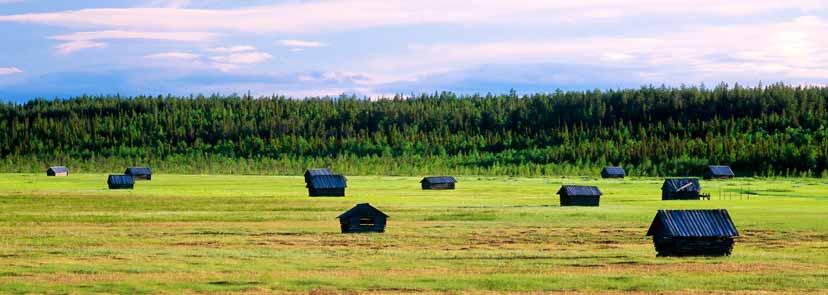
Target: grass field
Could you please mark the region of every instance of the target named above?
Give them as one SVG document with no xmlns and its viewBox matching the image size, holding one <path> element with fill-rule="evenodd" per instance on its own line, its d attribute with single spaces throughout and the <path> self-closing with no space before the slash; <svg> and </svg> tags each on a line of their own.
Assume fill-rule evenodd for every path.
<svg viewBox="0 0 828 295">
<path fill-rule="evenodd" d="M 152 182 L 138 182 L 134 191 L 108 191 L 104 175 L 73 175 L 64 179 L 34 175 L 4 174 L 0 176 L 0 293 L 104 293 L 349 292 L 532 292 L 536 291 L 609 292 L 650 292 L 707 293 L 711 292 L 828 293 L 828 181 L 817 179 L 745 179 L 701 183 L 706 192 L 714 194 L 711 201 L 660 201 L 660 179 L 599 180 L 576 178 L 494 178 L 460 177 L 457 191 L 420 191 L 417 177 L 349 177 L 348 198 L 308 198 L 301 177 L 155 175 Z M 657 210 L 673 208 L 727 208 L 741 233 L 732 256 L 720 258 L 657 258 L 650 240 L 644 235 Z M 386 234 L 340 235 L 336 216 L 359 202 L 369 202 L 391 216 Z M 605 193 L 600 208 L 560 208 L 555 193 L 562 183 L 599 185 Z"/>
</svg>

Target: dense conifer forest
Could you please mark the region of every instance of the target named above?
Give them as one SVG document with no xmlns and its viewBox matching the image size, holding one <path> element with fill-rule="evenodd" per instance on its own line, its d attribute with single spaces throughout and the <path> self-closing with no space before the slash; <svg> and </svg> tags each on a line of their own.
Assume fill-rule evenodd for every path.
<svg viewBox="0 0 828 295">
<path fill-rule="evenodd" d="M 703 87 L 649 87 L 627 90 L 557 92 L 519 96 L 515 94 L 458 96 L 449 92 L 374 100 L 351 97 L 292 99 L 277 97 L 254 98 L 235 96 L 149 97 L 89 96 L 57 100 L 33 100 L 23 104 L 0 104 L 0 172 L 41 172 L 49 165 L 68 165 L 75 172 L 118 172 L 128 165 L 148 165 L 164 173 L 298 174 L 308 166 L 329 166 L 348 174 L 422 175 L 427 174 L 498 175 L 595 175 L 603 165 L 624 165 L 632 175 L 697 175 L 707 164 L 730 164 L 740 176 L 825 176 L 828 163 L 828 88 L 774 85 L 749 88 L 721 85 L 711 89 Z"/>
</svg>

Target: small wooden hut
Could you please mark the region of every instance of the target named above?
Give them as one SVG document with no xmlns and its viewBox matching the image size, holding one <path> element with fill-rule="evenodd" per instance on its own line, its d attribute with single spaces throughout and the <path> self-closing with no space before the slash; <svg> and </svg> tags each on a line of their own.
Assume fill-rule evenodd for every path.
<svg viewBox="0 0 828 295">
<path fill-rule="evenodd" d="M 426 177 L 421 180 L 421 185 L 423 190 L 455 190 L 455 185 L 457 181 L 454 177 L 450 176 L 432 176 L 430 177 Z"/>
<path fill-rule="evenodd" d="M 133 176 L 127 175 L 109 175 L 107 182 L 109 189 L 134 189 L 135 180 Z"/>
<path fill-rule="evenodd" d="M 655 248 L 659 256 L 722 256 L 731 255 L 735 239 L 739 234 L 727 210 L 718 209 L 716 210 L 659 210 L 648 231 L 647 236 L 652 236 Z"/>
<path fill-rule="evenodd" d="M 347 181 L 345 177 L 341 175 L 317 175 L 312 177 L 311 176 L 307 185 L 309 196 L 314 197 L 326 196 L 337 197 L 345 197 L 345 190 L 347 186 Z"/>
<path fill-rule="evenodd" d="M 560 197 L 560 206 L 599 206 L 600 200 L 602 193 L 596 186 L 592 186 L 564 185 L 560 189 L 557 193 Z"/>
<path fill-rule="evenodd" d="M 342 233 L 368 233 L 370 232 L 381 233 L 385 232 L 386 222 L 389 216 L 367 203 L 363 203 L 357 205 L 339 216 L 338 217 L 341 227 Z"/>
<path fill-rule="evenodd" d="M 735 174 L 729 166 L 719 165 L 712 165 L 708 166 L 703 176 L 704 180 L 719 179 L 730 179 L 735 177 Z"/>
<path fill-rule="evenodd" d="M 54 167 L 49 167 L 46 172 L 47 176 L 52 177 L 64 177 L 69 175 L 69 171 L 67 167 L 63 166 L 52 166 Z"/>
<path fill-rule="evenodd" d="M 701 197 L 701 187 L 698 179 L 694 178 L 672 178 L 670 179 L 665 179 L 664 183 L 661 189 L 662 191 L 662 200 L 699 200 Z"/>
<path fill-rule="evenodd" d="M 150 168 L 146 167 L 128 167 L 124 173 L 125 175 L 129 175 L 133 177 L 137 180 L 151 180 L 152 178 L 152 172 Z"/>
<path fill-rule="evenodd" d="M 334 173 L 328 168 L 311 168 L 313 169 L 308 169 L 304 174 L 304 176 L 306 184 L 309 184 L 310 182 L 311 177 L 315 176 L 324 175 L 333 175 Z"/>
<path fill-rule="evenodd" d="M 621 179 L 625 178 L 626 174 L 625 169 L 621 167 L 613 167 L 607 166 L 609 167 L 604 167 L 601 172 L 601 174 L 602 178 L 606 179 L 615 178 Z"/>
</svg>

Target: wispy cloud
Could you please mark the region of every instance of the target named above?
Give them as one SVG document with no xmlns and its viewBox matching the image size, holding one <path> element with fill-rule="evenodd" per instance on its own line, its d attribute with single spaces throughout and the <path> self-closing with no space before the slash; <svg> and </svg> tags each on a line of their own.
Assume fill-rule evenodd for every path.
<svg viewBox="0 0 828 295">
<path fill-rule="evenodd" d="M 271 54 L 263 52 L 244 52 L 242 53 L 234 53 L 227 55 L 220 56 L 216 56 L 211 58 L 212 60 L 220 63 L 231 64 L 254 64 L 263 62 L 272 59 L 273 56 Z"/>
<path fill-rule="evenodd" d="M 328 45 L 318 41 L 313 41 L 301 40 L 292 39 L 290 40 L 280 40 L 276 43 L 286 47 L 299 48 L 315 48 L 324 47 Z"/>
<path fill-rule="evenodd" d="M 175 60 L 196 60 L 200 58 L 200 55 L 191 53 L 183 52 L 165 52 L 163 53 L 154 54 L 145 56 L 147 58 L 152 59 Z"/>
<path fill-rule="evenodd" d="M 0 75 L 9 75 L 23 73 L 23 71 L 16 67 L 0 67 Z"/>
<path fill-rule="evenodd" d="M 101 41 L 112 40 L 117 40 L 134 39 L 171 41 L 186 42 L 206 42 L 214 39 L 217 35 L 212 33 L 198 32 L 152 32 L 120 31 L 115 30 L 111 31 L 103 31 L 79 32 L 49 37 L 51 39 L 65 42 L 56 47 L 57 51 L 62 54 L 68 54 L 85 49 L 106 47 L 107 43 Z"/>
<path fill-rule="evenodd" d="M 217 53 L 234 53 L 241 52 L 256 51 L 257 49 L 256 47 L 243 45 L 243 46 L 220 47 L 210 49 L 209 51 Z"/>
<path fill-rule="evenodd" d="M 550 1 L 517 0 L 513 1 L 483 0 L 470 5 L 468 1 L 454 0 L 425 0 L 419 1 L 397 0 L 379 1 L 363 0 L 297 2 L 232 9 L 141 8 L 93 9 L 0 16 L 0 21 L 24 22 L 73 27 L 112 28 L 143 31 L 163 30 L 220 31 L 300 33 L 328 32 L 387 26 L 445 24 L 462 26 L 488 24 L 550 23 L 619 20 L 625 17 L 645 16 L 676 17 L 691 15 L 704 15 L 726 17 L 753 15 L 777 11 L 793 10 L 803 12 L 823 10 L 827 7 L 823 0 L 734 0 L 730 1 L 708 0 L 687 1 L 641 0 L 620 1 L 610 0 Z"/>
</svg>

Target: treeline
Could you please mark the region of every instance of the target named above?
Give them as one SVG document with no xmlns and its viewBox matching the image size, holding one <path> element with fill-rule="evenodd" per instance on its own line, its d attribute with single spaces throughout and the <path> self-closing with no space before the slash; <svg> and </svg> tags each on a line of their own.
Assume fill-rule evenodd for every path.
<svg viewBox="0 0 828 295">
<path fill-rule="evenodd" d="M 33 100 L 23 104 L 0 104 L 0 172 L 41 172 L 47 165 L 66 164 L 75 171 L 98 172 L 122 170 L 125 165 L 150 165 L 164 173 L 187 173 L 299 174 L 307 166 L 328 166 L 349 174 L 421 175 L 426 174 L 503 175 L 593 175 L 604 165 L 624 165 L 632 175 L 697 175 L 707 164 L 730 164 L 739 175 L 825 176 L 828 163 L 828 88 L 796 87 L 777 84 L 752 88 L 722 85 L 709 89 L 702 87 L 661 88 L 654 87 L 626 90 L 545 93 L 521 96 L 514 94 L 460 96 L 450 93 L 372 100 L 349 97 L 290 99 L 283 97 L 252 98 L 235 96 L 149 97 L 87 96 L 62 100 Z"/>
</svg>

